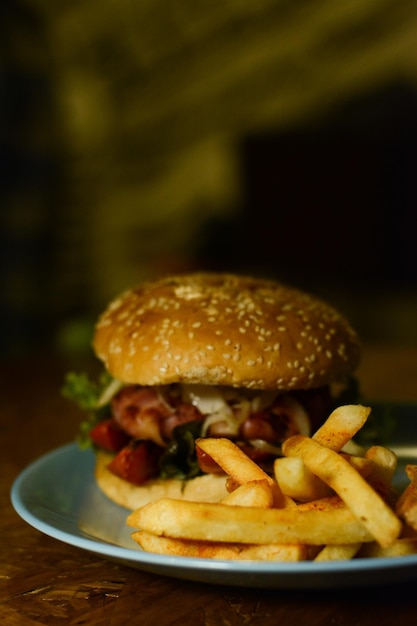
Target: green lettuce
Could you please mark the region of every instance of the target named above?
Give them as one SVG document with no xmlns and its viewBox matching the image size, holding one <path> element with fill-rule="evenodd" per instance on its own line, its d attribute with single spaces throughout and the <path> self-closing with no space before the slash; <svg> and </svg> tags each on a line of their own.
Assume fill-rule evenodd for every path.
<svg viewBox="0 0 417 626">
<path fill-rule="evenodd" d="M 109 401 L 102 401 L 106 396 L 106 391 L 117 382 L 111 375 L 104 371 L 97 380 L 93 380 L 85 373 L 70 372 L 66 375 L 63 386 L 61 391 L 63 396 L 73 401 L 84 413 L 84 418 L 80 424 L 77 440 L 81 448 L 91 447 L 92 443 L 89 434 L 92 429 L 98 423 L 110 415 L 110 410 Z"/>
</svg>

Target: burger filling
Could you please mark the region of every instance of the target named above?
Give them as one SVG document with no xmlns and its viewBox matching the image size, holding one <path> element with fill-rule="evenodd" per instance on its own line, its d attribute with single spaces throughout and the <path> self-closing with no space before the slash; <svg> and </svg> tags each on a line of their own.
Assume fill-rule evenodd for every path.
<svg viewBox="0 0 417 626">
<path fill-rule="evenodd" d="M 89 445 L 113 453 L 113 458 L 108 467 L 116 475 L 136 485 L 141 485 L 154 478 L 168 478 L 189 479 L 201 474 L 222 472 L 216 463 L 194 445 L 198 437 L 226 437 L 232 440 L 265 470 L 271 472 L 274 459 L 281 455 L 281 442 L 293 434 L 308 434 L 324 421 L 333 407 L 332 395 L 328 386 L 317 389 L 293 391 L 287 393 L 237 388 L 179 384 L 155 386 L 124 385 L 114 379 L 106 378 L 96 385 L 85 375 L 69 374 L 63 391 L 66 396 L 76 400 L 80 406 L 88 411 L 88 419 L 82 423 L 79 440 L 82 446 Z"/>
</svg>

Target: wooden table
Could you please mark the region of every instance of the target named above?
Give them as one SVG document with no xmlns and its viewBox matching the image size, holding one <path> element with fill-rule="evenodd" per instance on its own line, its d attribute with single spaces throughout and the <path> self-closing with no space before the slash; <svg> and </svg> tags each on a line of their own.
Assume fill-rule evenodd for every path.
<svg viewBox="0 0 417 626">
<path fill-rule="evenodd" d="M 277 590 L 245 589 L 182 581 L 147 573 L 108 561 L 48 537 L 33 529 L 18 517 L 10 503 L 10 486 L 20 471 L 37 457 L 74 438 L 79 418 L 76 408 L 60 397 L 59 391 L 64 371 L 75 364 L 45 357 L 41 359 L 29 358 L 13 363 L 3 364 L 1 373 L 0 456 L 1 480 L 0 503 L 0 619 L 4 625 L 67 624 L 127 625 L 131 624 L 188 625 L 203 624 L 207 626 L 253 624 L 264 626 L 293 623 L 336 626 L 408 626 L 416 621 L 417 609 L 416 581 L 392 587 L 330 590 Z M 367 347 L 360 372 L 363 389 L 370 398 L 417 402 L 417 348 Z"/>
</svg>

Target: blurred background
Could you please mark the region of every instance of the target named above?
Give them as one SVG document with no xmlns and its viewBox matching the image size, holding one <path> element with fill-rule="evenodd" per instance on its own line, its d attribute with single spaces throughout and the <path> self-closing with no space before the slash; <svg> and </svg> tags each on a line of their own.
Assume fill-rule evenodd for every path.
<svg viewBox="0 0 417 626">
<path fill-rule="evenodd" d="M 0 253 L 1 355 L 10 356 L 47 349 L 77 352 L 88 351 L 92 324 L 110 298 L 139 281 L 189 269 L 215 269 L 245 272 L 281 279 L 325 297 L 348 315 L 365 341 L 417 345 L 417 278 L 415 217 L 417 197 L 417 4 L 411 0 L 238 0 L 201 2 L 148 0 L 3 0 L 0 10 Z"/>
</svg>

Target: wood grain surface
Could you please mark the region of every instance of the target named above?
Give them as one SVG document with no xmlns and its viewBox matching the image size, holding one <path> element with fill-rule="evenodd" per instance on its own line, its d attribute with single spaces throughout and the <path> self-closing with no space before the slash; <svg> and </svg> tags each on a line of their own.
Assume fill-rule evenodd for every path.
<svg viewBox="0 0 417 626">
<path fill-rule="evenodd" d="M 278 590 L 244 589 L 189 582 L 147 573 L 116 564 L 50 538 L 33 529 L 20 519 L 10 504 L 10 489 L 13 481 L 21 470 L 37 457 L 74 438 L 79 420 L 79 412 L 59 395 L 64 370 L 70 365 L 53 359 L 42 358 L 3 364 L 1 369 L 2 405 L 0 416 L 0 619 L 5 626 L 77 624 L 115 625 L 144 624 L 175 625 L 202 624 L 206 626 L 302 624 L 338 626 L 405 626 L 414 623 L 417 612 L 415 580 L 407 584 L 357 589 L 327 590 Z M 417 349 L 392 349 L 377 347 L 366 350 L 360 372 L 364 388 L 371 397 L 395 400 L 417 401 Z"/>
</svg>

